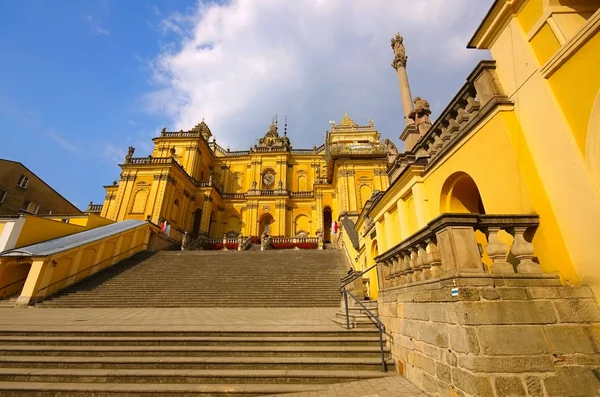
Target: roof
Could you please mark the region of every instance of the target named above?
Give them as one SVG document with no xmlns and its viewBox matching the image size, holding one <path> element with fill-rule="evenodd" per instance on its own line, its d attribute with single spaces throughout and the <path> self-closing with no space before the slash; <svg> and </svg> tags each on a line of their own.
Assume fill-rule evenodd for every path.
<svg viewBox="0 0 600 397">
<path fill-rule="evenodd" d="M 22 163 L 17 161 L 5 159 L 0 158 L 0 162 L 8 162 L 16 164 L 18 164 L 34 176 L 40 181 L 44 184 L 52 191 L 55 193 L 62 199 L 70 205 L 81 214 L 83 215 L 83 213 L 77 206 L 72 203 L 59 193 L 41 178 L 32 171 Z"/>
<path fill-rule="evenodd" d="M 133 229 L 145 224 L 145 221 L 135 220 L 124 221 L 104 226 L 85 231 L 62 237 L 31 245 L 15 249 L 0 252 L 0 256 L 22 256 L 37 257 L 46 256 L 69 250 L 78 246 L 109 237 L 127 230 Z"/>
</svg>

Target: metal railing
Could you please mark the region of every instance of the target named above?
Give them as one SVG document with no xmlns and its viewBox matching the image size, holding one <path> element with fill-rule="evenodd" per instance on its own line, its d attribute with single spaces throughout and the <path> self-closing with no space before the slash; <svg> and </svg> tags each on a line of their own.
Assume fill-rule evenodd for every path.
<svg viewBox="0 0 600 397">
<path fill-rule="evenodd" d="M 79 271 L 61 279 L 44 287 L 40 288 L 37 292 L 40 293 L 40 292 L 60 283 L 70 278 L 82 273 L 99 265 L 103 263 L 114 259 L 128 252 L 136 249 L 143 246 L 148 246 L 145 242 L 132 248 L 104 260 L 96 263 Z M 126 259 L 128 258 L 123 258 Z"/>
<path fill-rule="evenodd" d="M 349 321 L 349 317 L 348 296 L 355 300 L 358 304 L 374 322 L 379 332 L 379 339 L 381 360 L 382 372 L 388 372 L 387 365 L 385 356 L 383 336 L 386 330 L 385 324 L 378 318 L 364 305 L 353 294 L 347 290 L 344 290 L 344 298 L 346 314 L 346 323 L 347 329 L 350 329 Z"/>
<path fill-rule="evenodd" d="M 344 296 L 344 300 L 346 323 L 346 328 L 350 330 L 350 321 L 348 299 L 349 295 L 362 308 L 369 318 L 373 321 L 379 332 L 379 339 L 381 358 L 382 372 L 387 372 L 387 363 L 385 357 L 383 335 L 385 334 L 386 330 L 385 324 L 369 309 L 363 304 L 349 291 L 346 288 L 349 284 L 360 278 L 368 272 L 377 267 L 377 263 L 362 272 L 354 275 L 348 280 L 343 283 L 339 290 L 339 292 Z"/>
</svg>

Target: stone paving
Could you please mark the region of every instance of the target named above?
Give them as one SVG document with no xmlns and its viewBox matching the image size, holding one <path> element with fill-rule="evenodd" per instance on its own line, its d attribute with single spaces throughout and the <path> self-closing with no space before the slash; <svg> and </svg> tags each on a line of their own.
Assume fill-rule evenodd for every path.
<svg viewBox="0 0 600 397">
<path fill-rule="evenodd" d="M 186 331 L 201 330 L 205 331 L 234 329 L 240 331 L 247 331 L 267 328 L 271 331 L 280 330 L 340 330 L 339 326 L 331 321 L 338 308 L 156 308 L 112 308 L 108 309 L 52 308 L 41 308 L 32 307 L 19 309 L 11 308 L 0 308 L 0 331 L 14 331 L 55 330 L 70 331 L 109 330 L 148 331 L 157 330 L 168 331 L 175 330 Z M 286 397 L 423 397 L 427 395 L 401 376 L 394 376 L 385 378 L 329 385 L 324 391 L 285 394 Z"/>
<path fill-rule="evenodd" d="M 329 385 L 327 389 L 322 391 L 282 394 L 270 396 L 268 397 L 428 397 L 425 393 L 401 376 L 395 376 L 393 377 L 335 384 Z"/>
</svg>

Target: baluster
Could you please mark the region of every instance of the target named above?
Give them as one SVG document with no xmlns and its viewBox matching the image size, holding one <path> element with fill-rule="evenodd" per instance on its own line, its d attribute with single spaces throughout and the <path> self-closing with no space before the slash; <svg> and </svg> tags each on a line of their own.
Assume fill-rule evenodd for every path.
<svg viewBox="0 0 600 397">
<path fill-rule="evenodd" d="M 427 245 L 424 241 L 417 244 L 417 249 L 418 261 L 422 270 L 421 277 L 422 280 L 427 280 L 431 278 L 430 268 L 430 264 L 427 257 L 426 247 Z"/>
<path fill-rule="evenodd" d="M 468 98 L 467 96 L 467 104 L 465 108 L 465 109 L 470 115 L 470 119 L 472 119 L 475 115 L 475 114 L 479 112 L 480 108 L 480 104 L 478 100 L 476 100 L 473 96 L 469 96 Z"/>
<path fill-rule="evenodd" d="M 469 121 L 470 116 L 468 112 L 467 112 L 462 108 L 460 108 L 458 109 L 457 110 L 458 115 L 457 113 L 456 121 L 461 125 Z"/>
<path fill-rule="evenodd" d="M 514 227 L 513 230 L 514 239 L 513 244 L 510 250 L 515 257 L 519 262 L 517 269 L 519 273 L 542 273 L 542 270 L 539 264 L 532 261 L 534 254 L 534 248 L 533 244 L 525 240 L 524 234 L 527 228 L 525 227 Z"/>
<path fill-rule="evenodd" d="M 441 261 L 441 255 L 437 246 L 436 242 L 430 238 L 426 238 L 425 241 L 427 245 L 427 256 L 426 254 L 427 261 L 430 267 L 430 273 L 433 278 L 442 276 L 444 272 Z"/>
<path fill-rule="evenodd" d="M 508 253 L 508 246 L 499 240 L 498 233 L 501 229 L 500 227 L 488 227 L 486 232 L 488 241 L 485 250 L 488 256 L 492 259 L 493 263 L 490 267 L 490 271 L 493 273 L 514 273 L 514 269 L 511 264 L 506 262 L 506 258 Z"/>
<path fill-rule="evenodd" d="M 417 253 L 415 249 L 416 248 L 410 248 L 410 264 L 411 268 L 413 271 L 413 281 L 418 281 L 422 280 L 422 276 L 421 267 L 422 263 L 420 263 Z"/>
<path fill-rule="evenodd" d="M 406 281 L 407 283 L 411 283 L 414 281 L 413 276 L 413 271 L 410 264 L 410 259 L 409 252 L 406 252 L 402 253 L 402 268 L 403 270 L 406 275 Z"/>
</svg>

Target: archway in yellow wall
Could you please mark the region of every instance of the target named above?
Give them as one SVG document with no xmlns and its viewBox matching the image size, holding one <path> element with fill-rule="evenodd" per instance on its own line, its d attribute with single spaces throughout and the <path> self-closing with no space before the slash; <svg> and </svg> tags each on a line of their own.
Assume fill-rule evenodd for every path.
<svg viewBox="0 0 600 397">
<path fill-rule="evenodd" d="M 269 213 L 265 213 L 260 217 L 259 222 L 258 236 L 262 235 L 263 232 L 266 232 L 268 234 L 272 234 L 272 225 L 274 221 L 273 216 Z"/>
<path fill-rule="evenodd" d="M 298 182 L 297 187 L 298 185 L 298 191 L 308 191 L 308 185 L 306 176 L 302 175 L 300 175 L 297 180 Z"/>
<path fill-rule="evenodd" d="M 592 110 L 589 122 L 586 140 L 586 163 L 590 173 L 598 195 L 600 198 L 600 90 L 599 90 Z"/>
<path fill-rule="evenodd" d="M 323 230 L 324 235 L 323 237 L 325 242 L 331 242 L 331 228 L 333 219 L 332 216 L 332 211 L 330 207 L 326 206 L 323 210 L 323 220 L 324 232 Z"/>
<path fill-rule="evenodd" d="M 197 238 L 200 230 L 202 215 L 203 210 L 199 208 L 194 211 L 193 223 L 191 235 L 192 238 Z"/>
<path fill-rule="evenodd" d="M 443 185 L 441 193 L 440 208 L 440 213 L 476 213 L 485 214 L 485 210 L 478 187 L 475 182 L 467 173 L 461 172 L 457 172 L 448 177 Z"/>
<path fill-rule="evenodd" d="M 294 223 L 294 235 L 296 236 L 301 233 L 305 233 L 306 235 L 310 235 L 310 219 L 307 215 L 303 214 L 296 216 Z"/>
<path fill-rule="evenodd" d="M 361 185 L 359 190 L 360 196 L 361 208 L 364 207 L 365 202 L 372 197 L 372 190 L 371 186 L 364 184 L 366 185 Z"/>
<path fill-rule="evenodd" d="M 210 237 L 215 237 L 214 235 L 216 220 L 216 216 L 215 211 L 211 211 L 210 217 L 209 220 L 209 230 L 208 232 Z"/>
<path fill-rule="evenodd" d="M 230 215 L 227 219 L 224 226 L 224 234 L 225 234 L 230 238 L 236 237 L 241 231 L 241 222 L 239 218 L 235 215 Z"/>
</svg>

